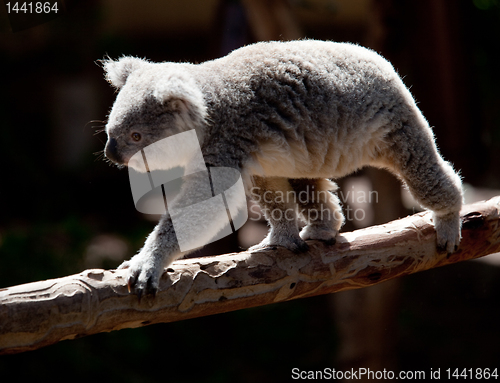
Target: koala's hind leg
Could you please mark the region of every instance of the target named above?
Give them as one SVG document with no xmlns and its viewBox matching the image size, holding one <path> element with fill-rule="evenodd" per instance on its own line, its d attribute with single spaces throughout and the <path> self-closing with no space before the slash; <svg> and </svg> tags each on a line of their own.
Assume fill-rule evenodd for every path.
<svg viewBox="0 0 500 383">
<path fill-rule="evenodd" d="M 408 123 L 391 133 L 388 142 L 392 143 L 387 154 L 388 166 L 403 179 L 412 195 L 423 207 L 433 211 L 433 218 L 437 235 L 437 245 L 440 250 L 445 250 L 449 253 L 454 252 L 458 247 L 461 237 L 461 226 L 459 213 L 462 205 L 462 196 L 461 179 L 455 172 L 450 164 L 441 157 L 437 150 L 431 130 L 423 119 L 416 119 L 412 124 Z"/>
<path fill-rule="evenodd" d="M 296 194 L 296 201 L 299 206 L 299 214 L 306 223 L 306 225 L 299 234 L 303 240 L 313 239 L 325 241 L 329 244 L 334 244 L 336 240 L 335 238 L 344 222 L 344 218 L 338 196 L 334 193 L 338 188 L 336 184 L 326 179 L 290 179 L 289 182 Z"/>
<path fill-rule="evenodd" d="M 294 193 L 286 178 L 276 177 L 263 178 L 255 176 L 252 191 L 252 196 L 259 204 L 266 218 L 270 225 L 270 230 L 268 236 L 260 243 L 250 248 L 250 251 L 269 246 L 283 246 L 294 252 L 302 252 L 308 250 L 308 245 L 300 237 L 297 222 L 297 205 L 294 200 Z"/>
</svg>

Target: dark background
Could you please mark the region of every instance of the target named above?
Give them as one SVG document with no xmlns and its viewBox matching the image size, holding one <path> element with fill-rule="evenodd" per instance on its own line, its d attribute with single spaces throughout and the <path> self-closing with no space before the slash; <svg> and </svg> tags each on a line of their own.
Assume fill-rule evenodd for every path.
<svg viewBox="0 0 500 383">
<path fill-rule="evenodd" d="M 58 1 L 58 15 L 7 15 L 7 8 L 0 4 L 0 146 L 1 159 L 0 198 L 0 287 L 65 276 L 93 267 L 112 268 L 135 253 L 155 224 L 134 210 L 126 170 L 118 170 L 99 158 L 107 137 L 101 131 L 115 96 L 96 61 L 106 56 L 132 55 L 158 61 L 202 61 L 223 55 L 239 46 L 259 40 L 309 38 L 349 41 L 372 47 L 392 61 L 434 129 L 441 154 L 459 169 L 466 184 L 468 202 L 499 193 L 500 185 L 500 80 L 499 76 L 500 0 L 276 0 L 272 1 L 188 0 L 153 1 L 117 0 Z M 289 382 L 292 368 L 307 370 L 365 368 L 376 370 L 429 370 L 433 368 L 500 368 L 500 269 L 493 256 L 490 262 L 472 261 L 407 277 L 359 291 L 341 293 L 180 322 L 97 335 L 22 354 L 0 357 L 0 371 L 3 376 L 15 376 L 17 381 L 32 379 L 87 381 L 98 378 L 126 382 Z M 412 206 L 402 204 L 399 181 L 384 172 L 361 171 L 349 180 L 365 180 L 380 193 L 370 224 L 384 222 L 413 212 Z M 203 255 L 235 251 L 263 233 L 263 228 L 255 227 L 205 248 Z M 344 231 L 361 226 L 350 221 Z M 341 185 L 351 185 L 348 178 Z"/>
</svg>

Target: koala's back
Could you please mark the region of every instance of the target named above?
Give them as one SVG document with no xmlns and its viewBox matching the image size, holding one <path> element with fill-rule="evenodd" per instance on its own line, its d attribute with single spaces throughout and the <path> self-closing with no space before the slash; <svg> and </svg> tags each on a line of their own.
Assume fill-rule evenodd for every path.
<svg viewBox="0 0 500 383">
<path fill-rule="evenodd" d="M 386 142 L 385 137 L 405 120 L 418 119 L 425 126 L 425 121 L 416 107 L 411 95 L 389 62 L 373 51 L 356 45 L 310 40 L 303 41 L 258 43 L 237 50 L 225 57 L 202 64 L 203 88 L 207 96 L 208 109 L 215 128 L 220 130 L 209 147 L 218 147 L 215 141 L 231 140 L 231 147 L 250 151 L 252 173 L 270 176 L 303 177 L 332 177 L 344 175 L 370 163 L 375 163 Z"/>
</svg>

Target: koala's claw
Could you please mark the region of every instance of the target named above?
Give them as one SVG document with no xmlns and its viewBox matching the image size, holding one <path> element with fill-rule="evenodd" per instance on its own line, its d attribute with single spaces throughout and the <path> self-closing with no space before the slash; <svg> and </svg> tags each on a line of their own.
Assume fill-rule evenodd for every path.
<svg viewBox="0 0 500 383">
<path fill-rule="evenodd" d="M 132 287 L 133 289 L 134 282 L 132 277 L 129 277 L 127 281 L 127 286 L 129 294 L 130 293 L 132 292 Z"/>
<path fill-rule="evenodd" d="M 337 241 L 335 237 L 329 239 L 323 240 L 322 240 L 326 245 L 331 246 L 335 245 Z"/>
<path fill-rule="evenodd" d="M 288 248 L 295 253 L 302 253 L 308 251 L 310 247 L 305 241 L 301 240 L 302 241 L 298 241 L 294 242 L 292 246 L 289 245 Z"/>
<path fill-rule="evenodd" d="M 458 245 L 451 245 L 447 242 L 443 244 L 437 244 L 437 249 L 438 253 L 445 253 L 449 256 L 454 253 L 458 250 Z"/>
</svg>

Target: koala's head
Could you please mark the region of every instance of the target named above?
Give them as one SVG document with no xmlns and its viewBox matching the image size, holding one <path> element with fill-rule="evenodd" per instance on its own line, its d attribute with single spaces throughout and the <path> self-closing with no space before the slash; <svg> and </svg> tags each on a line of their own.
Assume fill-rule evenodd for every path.
<svg viewBox="0 0 500 383">
<path fill-rule="evenodd" d="M 102 61 L 106 78 L 119 92 L 109 115 L 106 130 L 108 137 L 105 149 L 105 156 L 117 165 L 127 165 L 135 168 L 134 164 L 129 162 L 130 158 L 137 152 L 161 139 L 192 129 L 196 129 L 199 136 L 205 123 L 206 113 L 206 108 L 202 93 L 195 81 L 189 74 L 189 64 L 161 63 L 152 63 L 135 57 L 123 57 L 116 61 L 110 59 Z"/>
</svg>

